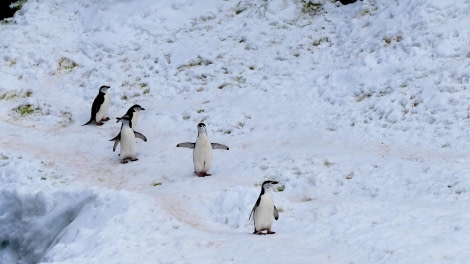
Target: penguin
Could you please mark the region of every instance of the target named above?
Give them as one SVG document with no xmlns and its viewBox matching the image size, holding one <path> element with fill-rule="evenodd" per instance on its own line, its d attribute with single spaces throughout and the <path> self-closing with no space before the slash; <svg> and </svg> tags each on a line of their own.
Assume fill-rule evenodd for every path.
<svg viewBox="0 0 470 264">
<path fill-rule="evenodd" d="M 177 147 L 189 148 L 193 149 L 193 154 L 194 172 L 200 177 L 210 176 L 211 174 L 208 173 L 212 165 L 212 161 L 213 157 L 212 149 L 218 149 L 229 150 L 229 148 L 225 145 L 217 143 L 211 143 L 208 138 L 206 130 L 206 125 L 203 123 L 199 123 L 197 126 L 198 131 L 198 135 L 195 143 L 190 142 L 186 142 L 177 144 Z"/>
<path fill-rule="evenodd" d="M 262 231 L 266 230 L 268 235 L 276 233 L 271 230 L 273 219 L 278 220 L 279 216 L 277 209 L 274 204 L 272 195 L 271 190 L 273 186 L 279 182 L 269 180 L 262 183 L 261 192 L 250 214 L 249 221 L 253 214 L 254 226 L 254 230 L 253 234 L 257 234 L 261 235 L 264 234 Z"/>
<path fill-rule="evenodd" d="M 134 129 L 135 129 L 136 126 L 138 121 L 140 111 L 144 110 L 146 109 L 137 104 L 136 104 L 129 108 L 125 115 L 126 115 L 130 117 L 130 127 Z M 122 118 L 123 117 L 116 117 L 118 123 Z"/>
<path fill-rule="evenodd" d="M 120 132 L 117 136 L 109 141 L 115 141 L 113 148 L 113 153 L 116 148 L 118 143 L 120 143 L 120 153 L 121 163 L 124 164 L 128 162 L 128 160 L 135 161 L 139 160 L 135 157 L 136 155 L 136 137 L 146 142 L 147 138 L 142 134 L 133 130 L 130 125 L 131 120 L 129 116 L 125 115 L 120 120 L 122 124 Z"/>
<path fill-rule="evenodd" d="M 94 121 L 96 122 L 96 124 L 100 126 L 103 125 L 103 121 L 108 121 L 110 117 L 104 117 L 110 105 L 111 99 L 107 91 L 111 87 L 109 86 L 105 86 L 105 85 L 100 87 L 98 95 L 96 97 L 93 102 L 91 110 L 91 116 L 89 121 L 82 126 L 87 125 Z"/>
</svg>

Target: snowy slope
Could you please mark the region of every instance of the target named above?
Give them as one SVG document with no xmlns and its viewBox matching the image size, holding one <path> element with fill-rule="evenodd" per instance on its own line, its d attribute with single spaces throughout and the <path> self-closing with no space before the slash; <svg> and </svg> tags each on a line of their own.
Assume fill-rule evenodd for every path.
<svg viewBox="0 0 470 264">
<path fill-rule="evenodd" d="M 449 2 L 433 0 L 397 1 L 369 0 L 345 6 L 325 0 L 310 6 L 299 0 L 247 1 L 157 1 L 143 0 L 28 1 L 14 18 L 0 25 L 0 237 L 0 263 L 430 263 L 465 263 L 470 257 L 470 224 L 467 209 L 470 188 L 468 100 L 470 44 L 468 29 L 470 1 Z M 150 140 L 136 142 L 139 161 L 121 165 L 110 141 L 119 131 L 120 124 L 113 121 L 135 103 L 144 107 L 137 129 Z M 255 236 L 248 217 L 260 191 L 260 184 L 267 179 L 278 180 L 281 188 L 272 195 L 281 217 L 273 225 L 275 235 Z M 215 150 L 211 177 L 199 178 L 194 175 L 191 150 L 176 148 L 176 143 L 195 140 L 199 121 L 206 123 L 210 140 L 230 146 L 230 151 Z M 102 126 L 80 126 L 89 120 L 90 108 L 100 85 L 111 85 L 110 121 Z"/>
</svg>

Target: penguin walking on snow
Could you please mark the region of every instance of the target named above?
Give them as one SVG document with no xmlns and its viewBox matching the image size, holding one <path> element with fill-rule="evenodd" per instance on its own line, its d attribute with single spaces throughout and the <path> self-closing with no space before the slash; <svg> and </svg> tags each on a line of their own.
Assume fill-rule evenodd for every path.
<svg viewBox="0 0 470 264">
<path fill-rule="evenodd" d="M 279 183 L 275 181 L 265 181 L 262 185 L 260 194 L 250 214 L 249 221 L 253 214 L 254 226 L 254 230 L 253 234 L 257 234 L 261 235 L 264 234 L 262 231 L 266 230 L 268 235 L 276 233 L 271 230 L 273 219 L 278 220 L 279 216 L 277 209 L 274 204 L 272 195 L 271 190 L 274 185 Z"/>
<path fill-rule="evenodd" d="M 82 125 L 87 125 L 94 121 L 96 122 L 96 124 L 100 126 L 103 125 L 103 121 L 108 121 L 110 117 L 104 117 L 108 110 L 110 105 L 111 99 L 107 91 L 110 87 L 111 86 L 101 86 L 98 94 L 94 100 L 92 105 L 91 112 L 91 116 L 89 121 Z"/>
<path fill-rule="evenodd" d="M 114 152 L 118 143 L 120 143 L 120 153 L 121 163 L 127 163 L 129 160 L 133 161 L 137 161 L 136 154 L 136 137 L 146 142 L 147 138 L 142 134 L 133 130 L 130 125 L 131 119 L 126 115 L 119 120 L 123 123 L 122 124 L 120 132 L 116 137 L 109 141 L 115 141 L 113 148 L 113 152 Z"/>
<path fill-rule="evenodd" d="M 195 143 L 190 142 L 186 142 L 177 144 L 177 147 L 192 148 L 193 150 L 193 156 L 194 170 L 196 174 L 200 177 L 210 176 L 211 174 L 208 173 L 212 165 L 212 161 L 213 157 L 212 149 L 217 149 L 230 150 L 227 146 L 217 143 L 211 143 L 208 138 L 206 130 L 206 127 L 204 123 L 199 123 L 197 126 L 198 130 L 198 134 L 197 139 Z"/>
</svg>

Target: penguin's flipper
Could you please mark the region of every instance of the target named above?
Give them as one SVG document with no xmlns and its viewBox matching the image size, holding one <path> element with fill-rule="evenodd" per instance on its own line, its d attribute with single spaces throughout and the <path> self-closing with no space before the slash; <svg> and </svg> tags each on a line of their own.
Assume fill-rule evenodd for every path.
<svg viewBox="0 0 470 264">
<path fill-rule="evenodd" d="M 261 196 L 259 196 L 254 206 L 253 207 L 249 217 L 249 219 L 250 221 L 252 214 L 254 218 L 254 213 L 256 209 L 259 205 L 260 204 Z"/>
<path fill-rule="evenodd" d="M 113 147 L 113 152 L 115 152 L 115 150 L 120 141 L 120 137 L 116 139 L 114 144 Z"/>
<path fill-rule="evenodd" d="M 103 93 L 99 93 L 95 99 L 94 99 L 91 110 L 91 115 L 89 123 L 94 120 L 97 121 L 98 122 L 102 120 L 95 120 L 96 119 L 96 115 L 100 109 L 100 108 L 104 101 L 104 95 Z"/>
<path fill-rule="evenodd" d="M 120 137 L 121 133 L 118 134 L 118 135 L 113 138 L 108 141 L 111 141 L 120 140 Z"/>
<path fill-rule="evenodd" d="M 120 141 L 121 133 L 120 133 L 112 139 L 109 141 L 115 141 L 113 148 L 113 152 L 115 152 L 115 150 Z"/>
<path fill-rule="evenodd" d="M 92 104 L 91 111 L 91 115 L 90 120 L 86 123 L 82 125 L 82 126 L 90 124 L 91 122 L 95 120 L 96 116 L 96 114 L 99 110 L 101 105 L 104 101 L 104 94 L 100 93 L 95 97 L 95 98 Z"/>
<path fill-rule="evenodd" d="M 274 215 L 275 220 L 278 220 L 279 216 L 277 208 L 274 206 L 273 217 Z"/>
<path fill-rule="evenodd" d="M 212 149 L 217 149 L 230 150 L 228 149 L 230 148 L 225 145 L 217 143 L 211 143 L 212 147 Z"/>
<path fill-rule="evenodd" d="M 254 210 L 255 212 L 256 204 L 251 211 L 249 218 L 249 220 L 251 220 L 251 216 L 254 215 Z"/>
<path fill-rule="evenodd" d="M 134 131 L 135 137 L 140 139 L 146 142 L 147 142 L 147 138 L 142 134 L 140 132 Z"/>
<path fill-rule="evenodd" d="M 96 114 L 99 110 L 104 101 L 104 93 L 102 93 L 100 92 L 94 100 L 92 105 L 91 114 L 92 119 L 94 119 Z"/>
<path fill-rule="evenodd" d="M 177 144 L 176 148 L 177 147 L 192 148 L 192 149 L 195 148 L 195 143 L 189 142 L 186 142 L 182 143 Z"/>
</svg>

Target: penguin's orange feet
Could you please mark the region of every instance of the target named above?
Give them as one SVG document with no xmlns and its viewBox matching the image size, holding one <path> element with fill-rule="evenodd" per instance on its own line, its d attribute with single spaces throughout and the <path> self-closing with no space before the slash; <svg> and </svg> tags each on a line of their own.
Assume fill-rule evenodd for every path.
<svg viewBox="0 0 470 264">
<path fill-rule="evenodd" d="M 100 121 L 100 122 L 95 123 L 99 126 L 102 126 L 104 123 Z"/>
<path fill-rule="evenodd" d="M 139 159 L 137 158 L 130 158 L 131 161 L 137 161 Z"/>
<path fill-rule="evenodd" d="M 195 174 L 199 175 L 197 176 L 200 177 L 210 176 L 212 175 L 206 172 L 199 172 Z"/>
<path fill-rule="evenodd" d="M 128 161 L 126 159 L 122 159 L 121 162 L 121 164 L 126 164 Z"/>
<path fill-rule="evenodd" d="M 260 235 L 264 235 L 266 234 L 261 231 L 255 231 L 254 234 Z"/>
<path fill-rule="evenodd" d="M 106 118 L 102 118 L 101 121 L 108 121 L 111 119 L 108 117 L 104 117 Z"/>
<path fill-rule="evenodd" d="M 275 234 L 276 232 L 269 230 L 267 230 L 267 234 Z"/>
</svg>

